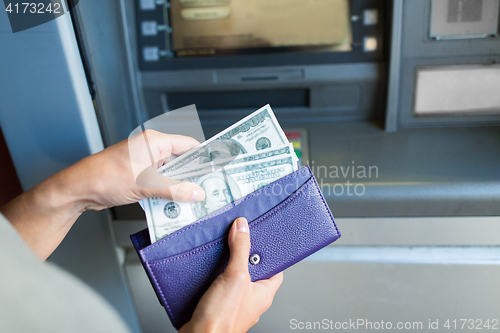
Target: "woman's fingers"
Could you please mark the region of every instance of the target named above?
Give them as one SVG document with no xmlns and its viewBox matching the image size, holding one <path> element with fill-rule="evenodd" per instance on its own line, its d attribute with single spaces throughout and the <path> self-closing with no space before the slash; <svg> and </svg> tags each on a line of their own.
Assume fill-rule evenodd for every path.
<svg viewBox="0 0 500 333">
<path fill-rule="evenodd" d="M 248 260 L 250 249 L 250 240 L 249 229 L 247 221 L 245 218 L 239 217 L 233 224 L 230 231 L 228 240 L 230 251 L 230 255 L 228 265 L 224 273 L 230 277 L 235 277 L 250 281 L 250 278 L 248 268 Z"/>
<path fill-rule="evenodd" d="M 161 166 L 173 155 L 179 155 L 199 145 L 198 141 L 190 137 L 179 135 L 173 135 L 165 134 L 152 130 L 146 130 L 129 138 L 127 144 L 128 144 L 129 158 L 133 175 L 137 185 L 145 189 L 157 189 L 164 188 L 163 182 L 158 182 L 159 177 L 155 177 L 156 169 Z"/>
<path fill-rule="evenodd" d="M 153 160 L 156 164 L 161 161 L 165 160 L 172 155 L 180 155 L 194 148 L 200 144 L 197 140 L 191 137 L 180 135 L 163 134 L 163 133 L 151 130 L 145 130 L 143 134 L 150 148 Z"/>
<path fill-rule="evenodd" d="M 144 195 L 147 197 L 163 197 L 174 201 L 183 202 L 193 202 L 205 200 L 205 192 L 201 187 L 193 183 L 174 180 L 163 176 L 159 174 L 151 167 L 138 177 L 136 182 L 141 188 L 146 189 Z"/>
<path fill-rule="evenodd" d="M 165 197 L 174 201 L 187 202 L 194 202 L 201 201 L 205 199 L 205 193 L 203 189 L 199 186 L 193 183 L 187 182 L 181 182 L 175 181 L 171 179 L 166 178 L 167 188 L 165 192 Z"/>
<path fill-rule="evenodd" d="M 132 170 L 135 176 L 136 184 L 144 190 L 143 195 L 147 197 L 160 196 L 174 201 L 185 202 L 194 202 L 203 200 L 205 196 L 203 189 L 198 185 L 186 182 L 180 182 L 164 177 L 155 170 L 164 163 L 167 159 L 173 155 L 179 155 L 199 145 L 198 141 L 190 137 L 179 135 L 173 135 L 165 134 L 152 130 L 146 130 L 128 140 L 129 148 L 129 154 L 132 165 Z"/>
</svg>

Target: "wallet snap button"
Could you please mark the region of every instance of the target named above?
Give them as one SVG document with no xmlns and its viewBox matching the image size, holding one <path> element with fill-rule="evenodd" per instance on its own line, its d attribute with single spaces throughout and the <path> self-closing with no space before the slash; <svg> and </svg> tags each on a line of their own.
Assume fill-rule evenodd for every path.
<svg viewBox="0 0 500 333">
<path fill-rule="evenodd" d="M 257 254 L 252 254 L 249 259 L 250 263 L 253 265 L 257 265 L 260 261 L 260 256 Z"/>
</svg>

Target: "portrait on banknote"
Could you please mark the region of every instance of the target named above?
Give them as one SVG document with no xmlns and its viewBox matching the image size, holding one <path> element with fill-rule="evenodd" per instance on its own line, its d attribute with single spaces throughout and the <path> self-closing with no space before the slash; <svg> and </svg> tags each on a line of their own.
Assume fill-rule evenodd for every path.
<svg viewBox="0 0 500 333">
<path fill-rule="evenodd" d="M 192 203 L 193 212 L 197 219 L 198 219 L 218 209 L 223 207 L 239 198 L 241 195 L 238 184 L 229 176 L 224 174 L 223 172 L 217 172 L 215 173 L 210 173 L 202 177 L 196 182 L 205 192 L 205 197 L 204 201 Z"/>
<path fill-rule="evenodd" d="M 218 140 L 211 143 L 207 145 L 205 151 L 200 154 L 199 164 L 202 164 L 212 162 L 216 162 L 220 160 L 227 159 L 233 157 L 235 158 L 240 155 L 248 153 L 247 152 L 243 145 L 232 139 L 226 140 Z"/>
</svg>

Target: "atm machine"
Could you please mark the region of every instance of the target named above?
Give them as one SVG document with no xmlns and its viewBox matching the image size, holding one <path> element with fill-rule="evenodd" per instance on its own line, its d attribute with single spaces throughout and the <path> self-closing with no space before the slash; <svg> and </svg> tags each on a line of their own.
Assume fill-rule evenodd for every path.
<svg viewBox="0 0 500 333">
<path fill-rule="evenodd" d="M 271 308 L 250 332 L 287 332 L 311 327 L 321 330 L 346 330 L 346 323 L 368 331 L 380 329 L 381 321 L 393 328 L 429 331 L 454 329 L 454 323 L 492 326 L 500 320 L 500 121 L 500 0 L 282 0 L 245 2 L 237 0 L 81 0 L 69 14 L 12 38 L 5 17 L 1 17 L 0 60 L 12 64 L 0 81 L 14 83 L 0 93 L 1 124 L 24 190 L 88 154 L 127 138 L 130 132 L 147 120 L 185 105 L 196 104 L 206 139 L 269 102 L 304 163 L 310 164 L 342 234 L 342 239 L 287 270 L 284 281 Z M 149 282 L 127 236 L 147 226 L 140 205 L 129 205 L 102 212 L 86 212 L 50 260 L 66 268 L 96 289 L 117 309 L 134 332 L 174 331 Z M 38 174 L 26 163 L 28 159 L 38 164 Z M 46 107 L 44 114 L 31 110 Z"/>
</svg>

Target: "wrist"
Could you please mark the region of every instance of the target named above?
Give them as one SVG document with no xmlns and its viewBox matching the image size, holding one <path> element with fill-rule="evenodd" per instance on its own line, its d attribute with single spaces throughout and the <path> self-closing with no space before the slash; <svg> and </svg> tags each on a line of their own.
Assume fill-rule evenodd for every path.
<svg viewBox="0 0 500 333">
<path fill-rule="evenodd" d="M 96 206 L 96 194 L 98 191 L 95 186 L 97 177 L 93 174 L 95 168 L 92 164 L 92 156 L 90 156 L 65 169 L 48 179 L 49 186 L 47 190 L 50 192 L 53 198 L 52 203 L 58 202 L 58 209 L 64 211 L 69 215 L 80 214 L 89 209 L 93 209 L 92 207 Z"/>
<path fill-rule="evenodd" d="M 70 228 L 76 219 L 85 209 L 83 203 L 72 190 L 72 186 L 70 185 L 63 172 L 54 175 L 36 186 L 27 192 L 24 201 L 31 207 L 31 211 L 39 216 L 49 220 L 56 227 L 63 227 L 68 224 Z"/>
<path fill-rule="evenodd" d="M 38 209 L 48 211 L 52 214 L 69 216 L 80 215 L 85 209 L 85 198 L 80 189 L 80 180 L 74 178 L 71 171 L 72 167 L 71 167 L 52 176 L 34 188 L 33 199 L 38 205 Z"/>
</svg>

